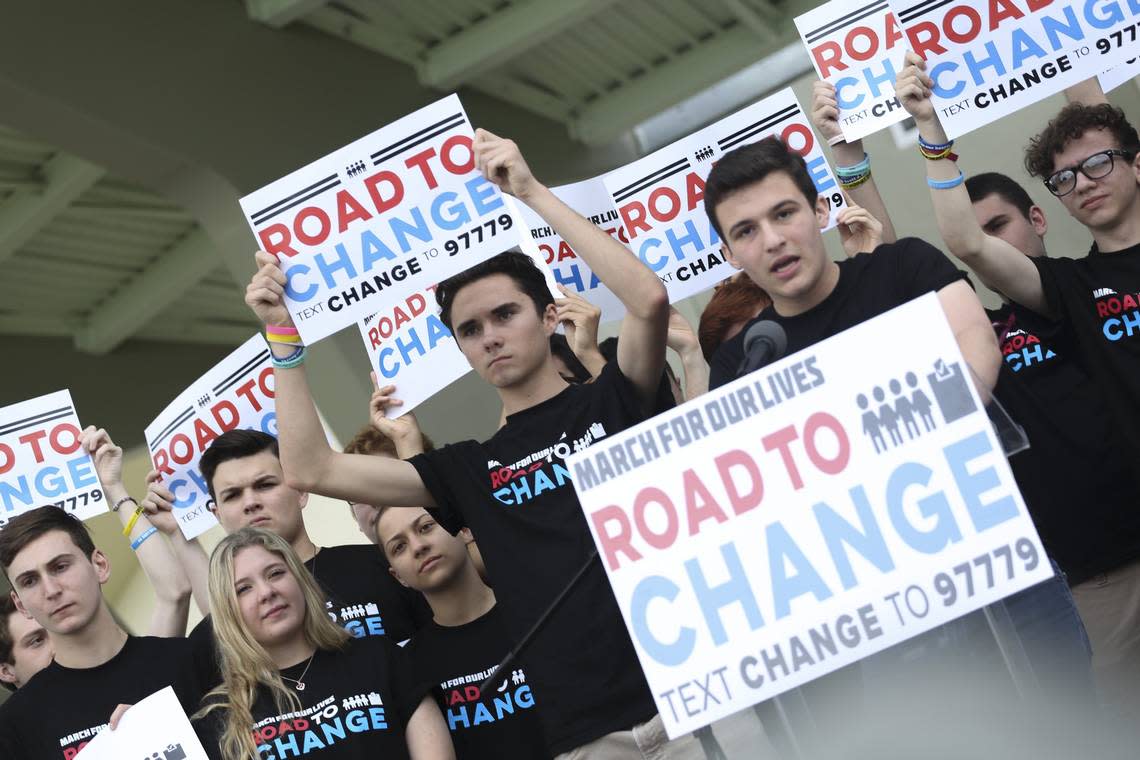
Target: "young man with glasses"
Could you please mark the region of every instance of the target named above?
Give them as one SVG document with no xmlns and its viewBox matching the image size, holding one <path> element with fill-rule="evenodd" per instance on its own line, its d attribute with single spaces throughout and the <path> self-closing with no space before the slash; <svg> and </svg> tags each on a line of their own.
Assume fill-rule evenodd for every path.
<svg viewBox="0 0 1140 760">
<path fill-rule="evenodd" d="M 1101 414 L 1062 418 L 1060 404 L 1053 405 L 1048 420 L 1063 438 L 1102 439 L 1103 453 L 1091 467 L 1072 458 L 1067 474 L 1074 482 L 1068 506 L 1072 528 L 1061 537 L 1065 544 L 1099 544 L 1099 551 L 1086 554 L 1089 573 L 1071 588 L 1093 647 L 1093 671 L 1106 706 L 1134 724 L 1140 710 L 1140 561 L 1136 557 L 1135 487 L 1115 488 L 1116 497 L 1105 500 L 1103 487 L 1116 459 L 1126 471 L 1111 477 L 1130 481 L 1140 449 L 1140 433 L 1134 425 L 1140 406 L 1140 253 L 1140 139 L 1121 111 L 1108 104 L 1072 104 L 1064 108 L 1029 145 L 1024 164 L 1092 235 L 1094 243 L 1087 256 L 1079 259 L 1046 257 L 1043 244 L 1031 238 L 1045 234 L 1044 216 L 1020 218 L 1014 212 L 1003 215 L 1023 229 L 1020 235 L 978 223 L 975 207 L 961 183 L 961 173 L 930 99 L 931 83 L 923 61 L 911 53 L 895 87 L 901 102 L 915 119 L 927 158 L 926 166 L 937 223 L 949 249 L 990 287 L 1034 314 L 1013 313 L 1037 320 L 1055 339 L 1056 355 L 1074 361 L 1091 386 L 1086 410 L 1101 409 Z M 1075 387 L 1068 399 L 1076 404 L 1082 388 Z M 1108 429 L 1094 432 L 1103 415 Z"/>
</svg>

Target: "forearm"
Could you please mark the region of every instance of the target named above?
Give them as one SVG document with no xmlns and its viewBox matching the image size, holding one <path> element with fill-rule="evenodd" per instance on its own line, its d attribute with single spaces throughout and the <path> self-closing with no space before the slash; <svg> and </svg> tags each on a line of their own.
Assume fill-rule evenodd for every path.
<svg viewBox="0 0 1140 760">
<path fill-rule="evenodd" d="M 555 230 L 600 279 L 622 302 L 628 313 L 636 318 L 657 318 L 667 307 L 667 293 L 659 278 L 645 266 L 628 250 L 607 233 L 569 207 L 542 185 L 524 200 Z"/>
<path fill-rule="evenodd" d="M 275 368 L 275 398 L 281 465 L 287 482 L 293 487 L 301 490 L 321 493 L 320 485 L 333 451 L 329 445 L 314 403 L 303 365 L 289 369 Z M 277 357 L 288 356 L 293 350 L 293 346 L 271 342 L 271 349 Z"/>
<path fill-rule="evenodd" d="M 706 393 L 709 387 L 709 366 L 701 353 L 699 346 L 679 354 L 681 358 L 684 381 L 685 400 L 690 400 Z"/>
<path fill-rule="evenodd" d="M 156 597 L 147 635 L 162 638 L 173 638 L 184 637 L 187 632 L 187 624 L 189 613 L 189 594 L 176 602 Z"/>
<path fill-rule="evenodd" d="M 152 585 L 156 598 L 169 603 L 184 603 L 190 597 L 190 585 L 168 544 L 152 525 L 144 513 L 135 518 L 136 504 L 132 501 L 126 501 L 114 512 L 125 531 L 131 525 L 126 538 L 133 544 L 145 534 L 150 534 L 134 550 L 142 570 Z M 130 496 L 127 490 L 119 483 L 113 483 L 103 489 L 111 506 Z"/>
<path fill-rule="evenodd" d="M 208 569 L 209 559 L 201 544 L 197 539 L 187 540 L 180 531 L 170 538 L 171 547 L 174 555 L 188 581 L 192 596 L 197 607 L 203 615 L 209 614 Z"/>
<path fill-rule="evenodd" d="M 974 325 L 954 334 L 964 358 L 972 371 L 973 380 L 983 403 L 988 403 L 996 384 L 1002 360 L 995 335 L 991 326 L 987 325 Z"/>
<path fill-rule="evenodd" d="M 596 346 L 592 350 L 586 349 L 580 351 L 574 351 L 576 356 L 592 377 L 597 377 L 605 367 L 606 360 Z"/>
</svg>

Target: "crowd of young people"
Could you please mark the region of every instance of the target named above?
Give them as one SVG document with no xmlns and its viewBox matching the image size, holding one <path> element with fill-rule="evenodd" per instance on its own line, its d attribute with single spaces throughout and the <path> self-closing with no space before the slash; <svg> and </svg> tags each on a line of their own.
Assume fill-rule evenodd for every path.
<svg viewBox="0 0 1140 760">
<path fill-rule="evenodd" d="M 328 446 L 306 378 L 302 349 L 272 339 L 294 328 L 284 302 L 285 277 L 274 256 L 259 251 L 245 298 L 271 339 L 279 436 L 238 429 L 217 437 L 200 466 L 226 537 L 208 557 L 196 541 L 183 540 L 173 518 L 173 496 L 155 472 L 137 505 L 121 485 L 121 452 L 102 429 L 83 432 L 109 503 L 121 517 L 158 600 L 150 636 L 132 636 L 116 621 L 101 593 L 111 567 L 82 524 L 52 505 L 17 515 L 0 534 L 0 564 L 12 585 L 11 601 L 0 607 L 0 680 L 17 691 L 0 709 L 0 757 L 69 759 L 135 701 L 172 684 L 211 757 L 426 758 L 700 758 L 705 752 L 692 736 L 669 741 L 594 546 L 558 447 L 615 434 L 678 402 L 737 379 L 748 326 L 765 319 L 783 326 L 791 354 L 926 293 L 935 292 L 983 398 L 1004 406 L 1025 429 L 1033 447 L 1011 458 L 1016 478 L 1057 570 L 1053 578 L 1004 602 L 1041 691 L 1133 724 L 1140 709 L 1140 525 L 1129 504 L 1136 485 L 1138 395 L 1132 382 L 1140 354 L 1140 142 L 1121 112 L 1107 103 L 1069 104 L 1029 145 L 1025 164 L 1093 238 L 1089 255 L 1069 260 L 1045 255 L 1046 213 L 1010 178 L 986 173 L 966 180 L 929 100 L 931 85 L 921 60 L 911 55 L 896 84 L 900 100 L 918 124 L 934 210 L 946 249 L 1003 298 L 1002 308 L 985 311 L 964 272 L 929 241 L 898 236 L 860 143 L 842 142 L 833 90 L 821 82 L 814 91 L 813 121 L 832 147 L 852 203 L 839 218 L 845 260 L 829 260 L 821 233 L 829 214 L 802 159 L 773 137 L 722 155 L 704 185 L 704 204 L 728 262 L 741 272 L 716 290 L 696 335 L 670 306 L 661 280 L 606 233 L 568 207 L 535 178 L 515 143 L 479 129 L 474 140 L 476 163 L 488 181 L 534 208 L 627 308 L 615 346 L 597 348 L 597 313 L 579 296 L 552 297 L 540 270 L 522 253 L 505 252 L 439 284 L 435 292 L 442 320 L 475 371 L 498 391 L 504 414 L 492 436 L 433 447 L 412 415 L 388 416 L 400 404 L 395 386 L 374 389 L 367 427 L 341 452 Z M 861 678 L 866 689 L 905 689 L 911 668 L 935 651 L 958 665 L 976 656 L 983 629 L 972 615 L 871 659 Z M 318 547 L 302 518 L 309 493 L 345 500 L 368 545 Z M 668 391 L 666 347 L 676 351 L 684 371 L 684 391 Z M 184 638 L 191 598 L 209 615 Z M 580 580 L 531 638 L 536 623 L 576 575 Z M 529 646 L 498 670 L 507 653 L 525 638 Z"/>
</svg>

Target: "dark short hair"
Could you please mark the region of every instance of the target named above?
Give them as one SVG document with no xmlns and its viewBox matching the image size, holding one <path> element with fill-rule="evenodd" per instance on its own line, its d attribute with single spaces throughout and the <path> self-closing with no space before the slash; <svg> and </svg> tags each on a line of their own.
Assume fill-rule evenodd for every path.
<svg viewBox="0 0 1140 760">
<path fill-rule="evenodd" d="M 369 425 L 360 429 L 344 448 L 344 453 L 370 455 L 385 455 L 395 458 L 399 458 L 394 441 L 388 436 L 373 426 Z M 421 434 L 425 451 L 431 451 L 435 448 L 434 444 L 426 434 Z"/>
<path fill-rule="evenodd" d="M 1035 205 L 1033 200 L 1023 186 L 1008 176 L 997 172 L 986 172 L 969 177 L 965 182 L 967 191 L 972 203 L 976 203 L 992 195 L 996 195 L 1008 203 L 1016 207 L 1025 218 L 1029 219 L 1031 208 Z"/>
<path fill-rule="evenodd" d="M 1121 109 L 1107 103 L 1092 105 L 1073 103 L 1064 107 L 1047 125 L 1044 130 L 1031 140 L 1025 151 L 1024 165 L 1030 175 L 1045 179 L 1053 174 L 1055 156 L 1062 151 L 1069 142 L 1079 138 L 1089 130 L 1103 129 L 1112 135 L 1122 150 L 1135 154 L 1140 151 L 1140 137 Z"/>
<path fill-rule="evenodd" d="M 462 288 L 493 275 L 502 274 L 511 278 L 520 290 L 529 297 L 540 316 L 554 300 L 543 273 L 529 256 L 515 250 L 509 250 L 479 263 L 439 283 L 435 290 L 435 295 L 440 311 L 440 318 L 450 331 L 455 332 L 451 320 L 451 311 L 455 298 Z"/>
<path fill-rule="evenodd" d="M 19 613 L 10 594 L 3 594 L 0 598 L 0 663 L 14 664 L 13 654 L 15 642 L 12 636 L 9 620 L 12 615 Z M 3 681 L 3 685 L 11 689 L 12 685 Z"/>
<path fill-rule="evenodd" d="M 570 346 L 566 337 L 562 334 L 556 333 L 550 336 L 551 355 L 559 358 L 571 373 L 574 382 L 579 384 L 589 382 L 592 377 L 589 371 L 582 363 Z"/>
<path fill-rule="evenodd" d="M 813 208 L 816 204 L 819 193 L 802 156 L 792 151 L 778 138 L 771 136 L 735 149 L 723 155 L 710 172 L 706 181 L 704 191 L 704 201 L 706 214 L 720 237 L 724 240 L 724 234 L 716 215 L 716 207 L 729 195 L 741 189 L 760 182 L 774 172 L 785 172 L 800 190 Z"/>
<path fill-rule="evenodd" d="M 275 457 L 280 458 L 278 439 L 270 434 L 250 429 L 235 429 L 225 432 L 217 437 L 203 453 L 199 461 L 199 468 L 207 484 L 211 497 L 216 499 L 213 482 L 216 469 L 223 463 L 231 460 L 245 458 L 270 450 Z"/>
<path fill-rule="evenodd" d="M 761 310 L 771 304 L 771 300 L 767 293 L 757 285 L 746 275 L 736 275 L 716 291 L 702 313 L 698 325 L 698 340 L 705 359 L 710 362 L 717 349 L 727 338 L 728 327 L 738 323 L 749 321 Z"/>
<path fill-rule="evenodd" d="M 54 505 L 46 505 L 27 511 L 11 519 L 0 532 L 0 563 L 6 572 L 18 554 L 31 543 L 47 533 L 58 530 L 68 534 L 75 546 L 81 550 L 86 558 L 90 559 L 96 548 L 85 524 L 73 515 Z"/>
</svg>

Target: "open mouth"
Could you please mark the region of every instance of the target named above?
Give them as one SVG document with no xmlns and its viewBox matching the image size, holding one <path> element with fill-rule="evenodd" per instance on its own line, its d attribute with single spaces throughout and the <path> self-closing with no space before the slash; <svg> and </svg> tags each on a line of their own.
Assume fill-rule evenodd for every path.
<svg viewBox="0 0 1140 760">
<path fill-rule="evenodd" d="M 798 268 L 799 258 L 795 256 L 782 256 L 776 260 L 770 268 L 770 272 L 780 278 L 786 278 L 792 276 Z"/>
</svg>

